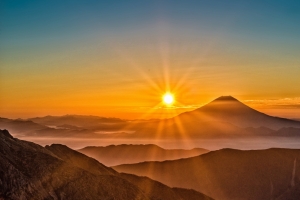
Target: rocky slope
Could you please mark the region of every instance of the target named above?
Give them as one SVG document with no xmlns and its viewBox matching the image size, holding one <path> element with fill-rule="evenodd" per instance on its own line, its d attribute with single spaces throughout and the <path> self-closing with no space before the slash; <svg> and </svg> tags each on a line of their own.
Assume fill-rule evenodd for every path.
<svg viewBox="0 0 300 200">
<path fill-rule="evenodd" d="M 137 176 L 135 181 L 127 180 L 125 175 L 121 175 L 112 169 L 105 166 L 97 161 L 71 149 L 63 145 L 52 145 L 45 148 L 36 144 L 14 138 L 5 130 L 0 131 L 0 199 L 81 199 L 98 199 L 133 200 L 138 199 L 142 200 L 173 199 L 183 200 L 191 199 L 188 194 L 182 195 L 184 192 L 173 189 L 161 183 L 161 187 L 157 187 L 157 192 L 153 192 L 145 189 L 158 183 L 148 178 L 148 184 L 141 184 L 145 178 Z M 199 199 L 211 199 L 204 195 Z M 172 196 L 169 196 L 167 191 L 172 191 Z M 198 197 L 203 195 L 197 192 Z M 191 195 L 196 191 L 190 191 Z M 182 188 L 183 191 L 189 191 Z"/>
</svg>

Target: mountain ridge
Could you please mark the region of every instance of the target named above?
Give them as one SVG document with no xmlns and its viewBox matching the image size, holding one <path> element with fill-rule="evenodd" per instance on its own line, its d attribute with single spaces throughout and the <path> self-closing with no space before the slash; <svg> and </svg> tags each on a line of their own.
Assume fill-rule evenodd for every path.
<svg viewBox="0 0 300 200">
<path fill-rule="evenodd" d="M 212 151 L 202 155 L 193 157 L 169 161 L 154 161 L 116 166 L 112 167 L 119 172 L 135 174 L 141 176 L 146 176 L 163 183 L 172 187 L 181 187 L 182 185 L 202 192 L 216 199 L 230 200 L 237 199 L 241 200 L 248 199 L 259 199 L 264 200 L 275 199 L 284 196 L 291 196 L 293 200 L 299 199 L 296 195 L 300 184 L 300 149 L 292 149 L 272 148 L 264 150 L 239 150 L 227 148 L 220 150 Z"/>
<path fill-rule="evenodd" d="M 102 147 L 89 147 L 89 146 L 76 150 L 90 157 L 94 158 L 100 162 L 104 164 L 109 166 L 128 163 L 136 163 L 144 161 L 156 161 L 169 160 L 173 160 L 181 158 L 191 157 L 205 153 L 210 151 L 202 148 L 184 149 L 164 149 L 157 145 L 152 144 L 138 145 L 133 145 L 124 144 L 120 145 L 110 145 Z"/>
<path fill-rule="evenodd" d="M 14 200 L 25 199 L 35 199 L 39 200 L 46 199 L 70 199 L 74 200 L 91 199 L 145 200 L 156 200 L 160 199 L 171 200 L 211 200 L 213 199 L 199 192 L 185 189 L 174 189 L 151 179 L 127 174 L 120 174 L 111 168 L 105 166 L 97 161 L 71 149 L 64 145 L 56 144 L 48 146 L 45 148 L 32 142 L 23 141 L 13 137 L 7 130 L 0 130 L 0 199 L 10 199 Z M 127 180 L 126 177 L 131 177 L 135 177 Z M 148 190 L 149 187 L 153 187 L 153 190 Z"/>
</svg>

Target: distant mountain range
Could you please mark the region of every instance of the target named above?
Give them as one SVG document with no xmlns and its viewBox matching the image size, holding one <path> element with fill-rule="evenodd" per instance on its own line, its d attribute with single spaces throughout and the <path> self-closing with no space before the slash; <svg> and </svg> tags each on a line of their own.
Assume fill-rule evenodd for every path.
<svg viewBox="0 0 300 200">
<path fill-rule="evenodd" d="M 248 199 L 271 200 L 269 199 L 294 200 L 299 199 L 300 189 L 300 150 L 282 149 L 253 150 L 245 151 L 230 149 L 221 149 L 223 150 L 214 151 L 195 157 L 170 161 L 154 162 L 145 162 L 134 164 L 126 164 L 113 167 L 116 171 L 134 174 L 141 176 L 145 176 L 161 182 L 171 187 L 182 187 L 191 188 L 204 193 L 216 199 L 225 200 L 244 200 Z"/>
<path fill-rule="evenodd" d="M 252 109 L 231 96 L 222 96 L 218 98 L 198 109 L 188 112 L 183 113 L 175 117 L 169 119 L 146 122 L 142 124 L 133 124 L 132 126 L 137 130 L 135 134 L 131 135 L 132 138 L 139 137 L 152 138 L 150 137 L 167 138 L 189 139 L 200 138 L 226 138 L 255 136 L 293 136 L 300 137 L 300 122 L 295 120 L 288 119 L 270 116 Z"/>
<path fill-rule="evenodd" d="M 109 129 L 111 126 L 116 124 L 121 125 L 127 122 L 128 121 L 117 118 L 108 118 L 96 116 L 75 115 L 66 115 L 62 116 L 50 116 L 31 118 L 30 118 L 26 120 L 30 121 L 47 126 L 65 127 L 63 126 L 68 125 L 69 125 L 73 128 L 83 128 L 87 129 L 88 128 L 93 129 L 97 129 L 98 127 Z"/>
<path fill-rule="evenodd" d="M 205 153 L 209 152 L 208 150 L 200 148 L 196 148 L 188 150 L 180 149 L 164 149 L 156 145 L 151 144 L 143 145 L 130 145 L 125 144 L 121 145 L 111 145 L 103 147 L 95 147 L 91 146 L 80 149 L 78 151 L 90 157 L 94 158 L 100 162 L 108 166 L 123 164 L 132 163 L 136 163 L 146 161 L 157 161 L 172 160 L 196 156 Z"/>
<path fill-rule="evenodd" d="M 25 199 L 41 200 L 46 199 L 70 199 L 74 200 L 91 199 L 142 200 L 156 200 L 160 199 L 169 200 L 211 200 L 211 198 L 195 190 L 179 188 L 172 188 L 151 179 L 128 174 L 120 174 L 111 168 L 107 167 L 95 160 L 69 148 L 67 146 L 56 144 L 44 147 L 38 145 L 31 142 L 23 141 L 13 137 L 5 130 L 0 130 L 0 199 L 10 199 L 14 200 Z"/>
<path fill-rule="evenodd" d="M 299 121 L 277 117 L 270 116 L 263 113 L 257 111 L 247 106 L 233 97 L 231 96 L 222 96 L 203 106 L 193 111 L 183 113 L 176 117 L 175 118 L 183 122 L 183 124 L 188 123 L 192 123 L 197 121 L 206 122 L 215 122 L 213 121 L 221 122 L 225 122 L 242 128 L 251 127 L 257 128 L 260 127 L 267 127 L 271 129 L 277 130 L 284 127 L 300 127 Z"/>
<path fill-rule="evenodd" d="M 252 109 L 231 96 L 222 96 L 203 106 L 193 111 L 183 113 L 175 117 L 169 119 L 155 120 L 140 120 L 130 121 L 114 118 L 106 118 L 94 116 L 69 115 L 61 116 L 51 116 L 32 118 L 25 120 L 20 119 L 14 120 L 4 118 L 0 118 L 0 128 L 10 130 L 13 135 L 24 138 L 29 137 L 48 137 L 57 138 L 61 137 L 68 138 L 101 138 L 138 139 L 186 139 L 209 138 L 221 138 L 269 136 L 294 137 L 300 137 L 300 121 L 270 116 Z"/>
</svg>

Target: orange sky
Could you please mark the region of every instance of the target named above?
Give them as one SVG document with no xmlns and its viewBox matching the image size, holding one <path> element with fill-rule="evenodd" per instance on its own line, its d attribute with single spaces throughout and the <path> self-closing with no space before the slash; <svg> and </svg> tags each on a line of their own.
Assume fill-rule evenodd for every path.
<svg viewBox="0 0 300 200">
<path fill-rule="evenodd" d="M 222 95 L 231 95 L 243 101 L 247 104 L 264 112 L 285 117 L 299 117 L 299 102 L 298 95 L 299 87 L 295 87 L 298 83 L 299 67 L 290 67 L 288 73 L 282 63 L 278 63 L 276 59 L 255 62 L 250 58 L 246 56 L 243 60 L 232 55 L 215 54 L 214 56 L 205 54 L 198 47 L 185 45 L 172 49 L 170 44 L 163 46 L 159 42 L 149 47 L 153 47 L 152 51 L 140 47 L 125 49 L 121 46 L 111 46 L 106 48 L 114 55 L 104 56 L 106 52 L 97 54 L 98 50 L 87 48 L 86 53 L 82 49 L 78 52 L 71 49 L 49 52 L 46 46 L 38 57 L 30 59 L 4 61 L 5 68 L 1 68 L 1 87 L 0 112 L 2 117 L 16 118 L 49 115 L 80 114 L 87 114 L 111 117 L 130 118 L 148 118 L 169 117 L 185 111 L 194 109 Z M 176 100 L 174 109 L 164 108 L 161 104 L 161 97 L 167 90 L 174 93 Z M 34 55 L 39 49 L 34 49 L 21 53 L 29 57 Z M 298 60 L 293 60 L 294 65 L 300 64 Z M 274 99 L 280 102 L 285 98 L 290 98 L 278 104 Z M 197 55 L 196 50 L 203 53 Z M 257 68 L 253 69 L 254 64 Z"/>
<path fill-rule="evenodd" d="M 194 109 L 222 95 L 231 95 L 251 106 L 264 112 L 285 117 L 300 118 L 299 106 L 300 88 L 299 32 L 298 13 L 282 12 L 285 5 L 254 6 L 246 3 L 236 3 L 225 9 L 221 2 L 217 5 L 209 2 L 195 2 L 171 4 L 167 3 L 115 4 L 99 2 L 92 5 L 79 3 L 70 5 L 66 11 L 61 3 L 50 2 L 46 5 L 29 1 L 19 6 L 6 2 L 3 6 L 0 42 L 0 116 L 12 118 L 51 115 L 84 114 L 132 119 L 137 118 L 155 118 L 172 116 L 185 111 Z M 161 104 L 161 96 L 167 91 L 173 92 L 177 101 L 172 108 L 164 108 Z M 273 12 L 282 14 L 277 17 Z M 259 13 L 253 17 L 253 12 Z M 284 19 L 284 23 L 277 22 Z"/>
</svg>

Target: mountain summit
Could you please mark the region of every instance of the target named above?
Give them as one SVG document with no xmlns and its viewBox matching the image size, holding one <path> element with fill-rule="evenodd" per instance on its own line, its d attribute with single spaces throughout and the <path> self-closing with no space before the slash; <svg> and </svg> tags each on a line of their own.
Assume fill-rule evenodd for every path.
<svg viewBox="0 0 300 200">
<path fill-rule="evenodd" d="M 237 99 L 231 96 L 221 96 L 219 97 L 214 100 L 215 101 L 239 101 Z"/>
<path fill-rule="evenodd" d="M 231 124 L 242 128 L 251 127 L 260 127 L 262 126 L 277 130 L 284 127 L 300 127 L 300 122 L 288 119 L 270 116 L 260 112 L 246 105 L 235 98 L 231 96 L 221 96 L 207 104 L 193 111 L 187 112 L 181 114 L 176 117 L 184 122 L 187 121 L 209 122 L 222 122 Z"/>
</svg>

